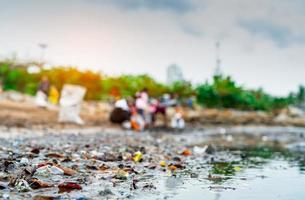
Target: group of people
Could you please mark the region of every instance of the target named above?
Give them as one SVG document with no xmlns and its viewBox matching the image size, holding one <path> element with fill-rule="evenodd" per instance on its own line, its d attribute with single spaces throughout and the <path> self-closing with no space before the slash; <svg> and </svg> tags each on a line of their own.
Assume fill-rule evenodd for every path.
<svg viewBox="0 0 305 200">
<path fill-rule="evenodd" d="M 158 114 L 163 118 L 163 124 L 166 128 L 168 125 L 168 115 L 167 111 L 169 107 L 174 108 L 174 113 L 171 119 L 170 127 L 174 128 L 183 129 L 185 125 L 183 117 L 182 110 L 178 103 L 177 98 L 173 95 L 165 94 L 161 97 L 157 99 L 155 98 L 150 98 L 148 93 L 148 89 L 144 88 L 143 90 L 135 94 L 134 98 L 118 98 L 114 105 L 114 109 L 112 111 L 110 115 L 110 122 L 115 123 L 122 124 L 123 128 L 132 129 L 140 131 L 144 130 L 145 128 L 154 127 L 156 124 Z"/>
<path fill-rule="evenodd" d="M 55 86 L 51 85 L 47 76 L 43 76 L 38 86 L 38 90 L 36 96 L 36 104 L 41 107 L 47 107 L 47 106 L 49 103 L 54 105 L 58 104 L 60 94 L 59 93 L 59 92 Z"/>
</svg>

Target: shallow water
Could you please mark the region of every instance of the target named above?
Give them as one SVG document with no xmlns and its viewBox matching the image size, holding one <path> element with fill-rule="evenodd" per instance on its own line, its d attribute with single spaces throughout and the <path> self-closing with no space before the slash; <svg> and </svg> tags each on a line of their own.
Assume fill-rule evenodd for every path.
<svg viewBox="0 0 305 200">
<path fill-rule="evenodd" d="M 136 199 L 165 199 L 173 199 L 178 200 L 193 199 L 220 200 L 224 199 L 228 200 L 245 199 L 250 200 L 265 199 L 290 200 L 301 199 L 299 200 L 305 199 L 305 192 L 304 188 L 305 180 L 305 174 L 301 172 L 297 166 L 291 166 L 291 164 L 284 160 L 273 159 L 268 161 L 268 163 L 258 168 L 246 168 L 244 169 L 228 180 L 221 183 L 214 183 L 203 178 L 194 179 L 189 178 L 164 177 L 159 181 L 157 190 L 162 191 L 159 197 L 151 196 L 141 197 Z"/>
</svg>

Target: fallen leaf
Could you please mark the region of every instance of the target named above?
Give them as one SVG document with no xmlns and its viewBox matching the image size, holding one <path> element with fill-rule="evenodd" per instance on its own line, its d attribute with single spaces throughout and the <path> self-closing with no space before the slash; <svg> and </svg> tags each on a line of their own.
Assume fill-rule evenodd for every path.
<svg viewBox="0 0 305 200">
<path fill-rule="evenodd" d="M 70 168 L 58 165 L 54 165 L 64 171 L 64 175 L 71 176 L 75 175 L 77 172 L 74 170 Z"/>
<path fill-rule="evenodd" d="M 59 193 L 68 192 L 68 193 L 72 191 L 73 190 L 82 190 L 82 186 L 74 182 L 66 182 L 62 183 L 58 185 L 59 191 Z"/>
<path fill-rule="evenodd" d="M 65 156 L 63 154 L 57 153 L 49 153 L 45 155 L 47 156 L 46 157 L 60 158 L 64 158 Z"/>
<path fill-rule="evenodd" d="M 28 182 L 30 183 L 30 187 L 33 189 L 47 188 L 55 186 L 53 184 L 49 183 L 36 179 L 32 179 Z"/>
<path fill-rule="evenodd" d="M 31 199 L 36 200 L 54 200 L 55 198 L 56 197 L 48 196 L 41 195 L 37 195 L 35 196 Z"/>
</svg>

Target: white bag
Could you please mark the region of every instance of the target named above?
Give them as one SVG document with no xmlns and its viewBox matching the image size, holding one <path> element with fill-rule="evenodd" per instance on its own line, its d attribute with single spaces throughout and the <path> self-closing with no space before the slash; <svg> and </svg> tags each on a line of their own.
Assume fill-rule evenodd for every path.
<svg viewBox="0 0 305 200">
<path fill-rule="evenodd" d="M 177 129 L 184 129 L 185 127 L 185 122 L 181 114 L 180 113 L 176 113 L 172 119 L 171 122 L 171 127 Z"/>
<path fill-rule="evenodd" d="M 61 94 L 60 102 L 59 122 L 70 122 L 80 124 L 84 124 L 83 120 L 79 116 L 81 105 L 82 102 L 86 92 L 86 89 L 83 87 L 75 85 L 71 85 L 67 84 L 63 87 Z"/>
<path fill-rule="evenodd" d="M 48 105 L 47 95 L 41 91 L 38 91 L 36 94 L 35 101 L 36 105 L 40 107 L 47 107 Z"/>
</svg>

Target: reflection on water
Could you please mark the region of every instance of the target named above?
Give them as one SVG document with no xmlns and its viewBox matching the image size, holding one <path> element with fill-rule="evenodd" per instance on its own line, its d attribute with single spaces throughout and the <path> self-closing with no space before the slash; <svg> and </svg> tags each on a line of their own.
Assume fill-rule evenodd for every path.
<svg viewBox="0 0 305 200">
<path fill-rule="evenodd" d="M 213 184 L 209 182 L 187 185 L 185 190 L 181 190 L 173 199 L 198 199 L 198 197 L 204 197 L 204 199 L 226 199 L 230 200 L 243 199 L 253 200 L 262 199 L 305 199 L 304 182 L 305 184 L 305 176 L 300 174 L 298 168 L 292 167 L 285 161 L 276 161 L 272 160 L 261 169 L 249 168 L 244 170 L 230 180 L 230 182 L 217 185 L 217 187 L 215 184 L 212 190 L 205 186 Z M 229 186 L 237 189 L 225 189 L 228 186 Z"/>
<path fill-rule="evenodd" d="M 165 187 L 168 189 L 166 190 L 171 190 L 173 191 L 179 188 L 183 185 L 183 178 L 181 177 L 170 176 L 166 178 L 165 181 Z"/>
<path fill-rule="evenodd" d="M 199 166 L 194 168 L 198 174 L 198 178 L 191 178 L 188 173 L 178 173 L 173 176 L 168 175 L 159 180 L 158 190 L 162 191 L 160 199 L 178 199 L 176 200 L 195 199 L 220 200 L 224 199 L 228 200 L 245 199 L 249 200 L 266 199 L 276 199 L 280 200 L 293 199 L 305 199 L 305 192 L 304 188 L 305 180 L 304 165 L 305 155 L 301 152 L 293 152 L 283 149 L 273 148 L 269 147 L 259 147 L 239 149 L 234 148 L 223 152 L 216 152 L 209 156 L 213 159 L 208 159 L 203 168 Z M 231 159 L 225 159 L 224 154 Z M 189 160 L 190 165 L 193 162 Z M 198 163 L 197 159 L 194 163 Z"/>
</svg>

